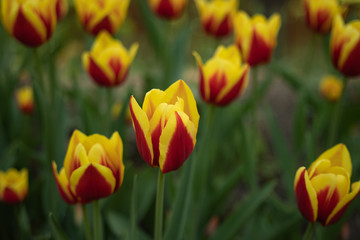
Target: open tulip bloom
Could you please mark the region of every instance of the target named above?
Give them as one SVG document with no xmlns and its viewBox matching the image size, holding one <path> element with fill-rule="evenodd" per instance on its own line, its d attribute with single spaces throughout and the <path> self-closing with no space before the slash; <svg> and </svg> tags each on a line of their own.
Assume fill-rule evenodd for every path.
<svg viewBox="0 0 360 240">
<path fill-rule="evenodd" d="M 123 144 L 118 132 L 114 132 L 110 140 L 104 136 L 96 134 L 87 136 L 76 129 L 71 138 L 66 155 L 63 167 L 58 174 L 56 165 L 54 161 L 52 166 L 58 189 L 64 201 L 70 204 L 80 203 L 84 204 L 102 198 L 106 197 L 118 190 L 122 183 L 124 174 L 123 156 Z"/>
<path fill-rule="evenodd" d="M 299 210 L 304 217 L 311 222 L 317 221 L 326 226 L 334 223 L 339 220 L 352 200 L 360 193 L 360 180 L 351 185 L 351 193 L 350 190 L 350 181 L 352 169 L 352 165 L 349 153 L 345 145 L 343 144 L 339 144 L 321 154 L 315 162 L 313 162 L 308 170 L 304 167 L 300 167 L 296 173 L 294 185 L 295 193 Z"/>
<path fill-rule="evenodd" d="M 27 169 L 23 169 L 19 171 L 13 168 L 11 168 L 6 172 L 0 171 L 0 197 L 2 201 L 6 203 L 13 204 L 18 203 L 23 201 L 27 195 L 28 191 L 28 171 Z"/>
<path fill-rule="evenodd" d="M 130 100 L 130 110 L 136 135 L 138 151 L 142 157 L 150 166 L 155 167 L 159 166 L 162 172 L 165 173 L 175 170 L 182 166 L 193 150 L 196 142 L 196 136 L 198 128 L 199 116 L 195 100 L 191 91 L 184 81 L 179 80 L 164 91 L 158 89 L 154 89 L 146 93 L 146 95 L 141 109 L 133 95 Z"/>
<path fill-rule="evenodd" d="M 169 19 L 175 19 L 181 16 L 187 4 L 187 0 L 148 0 L 149 3 L 151 8 L 158 16 Z"/>
<path fill-rule="evenodd" d="M 220 46 L 217 49 L 213 57 L 204 64 L 199 54 L 195 52 L 194 55 L 198 63 L 200 74 L 200 85 L 199 87 L 201 96 L 206 102 L 221 106 L 227 105 L 244 92 L 248 84 L 248 77 L 250 68 L 248 64 L 242 64 L 239 51 L 235 45 L 233 45 L 228 47 Z"/>
</svg>

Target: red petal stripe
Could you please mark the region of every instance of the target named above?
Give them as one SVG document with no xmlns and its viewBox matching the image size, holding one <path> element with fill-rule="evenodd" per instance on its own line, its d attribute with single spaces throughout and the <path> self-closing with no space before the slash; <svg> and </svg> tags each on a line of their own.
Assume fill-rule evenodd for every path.
<svg viewBox="0 0 360 240">
<path fill-rule="evenodd" d="M 101 30 L 105 30 L 107 31 L 111 34 L 113 34 L 115 33 L 110 20 L 109 17 L 110 16 L 106 16 L 100 21 L 92 28 L 91 32 L 95 37 Z"/>
<path fill-rule="evenodd" d="M 301 174 L 295 187 L 295 193 L 298 207 L 303 216 L 308 220 L 312 222 L 315 222 L 312 205 L 311 202 L 309 194 L 306 189 L 305 176 L 306 169 L 304 168 L 303 172 Z"/>
<path fill-rule="evenodd" d="M 90 75 L 96 83 L 102 86 L 108 86 L 108 87 L 113 85 L 111 81 L 103 71 L 96 63 L 92 58 L 90 55 L 89 60 L 89 66 L 88 71 Z"/>
<path fill-rule="evenodd" d="M 11 188 L 6 187 L 3 193 L 2 200 L 7 203 L 13 204 L 21 202 L 23 199 L 19 198 L 21 197 L 17 195 L 17 193 L 10 189 Z"/>
<path fill-rule="evenodd" d="M 262 36 L 258 34 L 255 30 L 255 28 L 253 28 L 253 36 L 251 44 L 250 49 L 249 55 L 247 61 L 252 67 L 261 63 L 265 63 L 269 61 L 271 57 L 272 50 L 269 45 L 265 42 Z"/>
<path fill-rule="evenodd" d="M 326 187 L 326 188 L 317 193 L 318 205 L 318 218 L 317 220 L 324 226 L 328 217 L 331 213 L 338 203 L 340 199 L 337 189 L 335 189 L 332 195 L 328 200 L 328 197 L 329 187 Z"/>
<path fill-rule="evenodd" d="M 342 67 L 342 69 L 340 69 L 341 72 L 348 76 L 354 77 L 360 75 L 360 63 L 359 65 L 360 57 L 360 40 L 359 40 L 353 49 L 349 54 Z"/>
</svg>

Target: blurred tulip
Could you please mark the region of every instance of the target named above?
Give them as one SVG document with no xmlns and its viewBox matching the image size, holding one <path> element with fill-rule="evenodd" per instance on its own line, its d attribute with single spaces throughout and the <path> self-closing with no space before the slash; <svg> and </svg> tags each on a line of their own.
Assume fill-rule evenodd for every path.
<svg viewBox="0 0 360 240">
<path fill-rule="evenodd" d="M 68 4 L 67 0 L 56 0 L 56 12 L 57 20 L 61 20 L 66 15 L 68 11 Z"/>
<path fill-rule="evenodd" d="M 118 120 L 123 109 L 123 104 L 119 102 L 115 102 L 112 107 L 111 111 L 111 115 L 114 120 Z M 130 110 L 128 106 L 127 106 L 125 114 L 125 119 L 126 123 L 130 123 L 132 122 L 131 117 Z"/>
<path fill-rule="evenodd" d="M 169 19 L 175 19 L 181 16 L 187 4 L 187 0 L 148 0 L 149 3 L 151 8 L 158 16 Z"/>
<path fill-rule="evenodd" d="M 355 20 L 345 25 L 340 15 L 337 15 L 334 20 L 330 42 L 330 49 L 331 53 L 332 61 L 335 67 L 343 74 L 347 76 L 354 77 L 360 75 L 360 64 L 359 66 L 360 58 L 360 20 Z"/>
<path fill-rule="evenodd" d="M 199 116 L 195 100 L 190 89 L 183 80 L 179 80 L 164 91 L 157 89 L 153 89 L 146 94 L 143 104 L 141 109 L 133 95 L 130 100 L 130 110 L 136 135 L 138 151 L 142 157 L 150 166 L 155 167 L 159 166 L 162 172 L 165 173 L 175 170 L 182 166 L 193 150 L 196 142 L 196 136 L 198 128 Z"/>
<path fill-rule="evenodd" d="M 203 27 L 208 34 L 213 35 L 217 37 L 222 37 L 230 34 L 233 30 L 233 19 L 236 13 L 237 9 L 237 4 L 238 4 L 237 0 L 225 0 L 227 1 L 219 0 L 212 0 L 208 2 L 204 0 L 195 0 L 199 13 Z"/>
<path fill-rule="evenodd" d="M 97 37 L 92 47 L 91 51 L 83 54 L 82 59 L 84 67 L 88 73 L 98 85 L 110 87 L 117 86 L 124 82 L 126 77 L 129 70 L 130 65 L 134 58 L 136 54 L 138 48 L 138 44 L 136 43 L 132 45 L 129 51 L 126 50 L 120 41 L 113 39 L 111 35 L 107 31 L 102 31 Z"/>
<path fill-rule="evenodd" d="M 280 14 L 273 14 L 268 21 L 263 15 L 258 14 L 250 18 L 245 12 L 241 11 L 236 14 L 234 22 L 235 36 L 235 40 L 242 54 L 244 60 L 252 66 L 260 64 L 269 62 L 271 58 L 272 52 L 276 44 L 276 39 L 281 23 Z"/>
<path fill-rule="evenodd" d="M 11 168 L 6 172 L 0 171 L 0 195 L 1 199 L 3 202 L 12 204 L 22 202 L 25 198 L 27 196 L 28 190 L 28 171 L 27 169 L 23 169 L 19 171 L 13 168 Z"/>
<path fill-rule="evenodd" d="M 4 25 L 6 29 L 12 36 L 25 45 L 31 47 L 37 47 L 49 40 L 53 33 L 56 26 L 56 21 L 55 0 L 2 0 L 2 16 Z"/>
<path fill-rule="evenodd" d="M 336 15 L 341 13 L 341 9 L 339 5 L 338 0 L 303 0 L 303 4 L 305 9 L 306 19 L 307 25 L 313 30 L 322 34 L 327 34 L 330 30 L 332 25 L 333 19 Z"/>
<path fill-rule="evenodd" d="M 24 114 L 32 114 L 32 113 L 34 109 L 34 103 L 33 90 L 30 86 L 26 86 L 17 90 L 15 94 L 18 107 Z"/>
<path fill-rule="evenodd" d="M 338 78 L 334 76 L 330 75 L 328 76 L 326 76 L 321 80 L 320 85 L 320 94 L 327 100 L 332 102 L 336 102 L 341 96 L 343 88 L 343 82 Z"/>
<path fill-rule="evenodd" d="M 66 155 L 63 167 L 58 174 L 55 162 L 52 163 L 53 173 L 56 180 L 58 189 L 64 201 L 70 204 L 79 203 L 87 203 L 102 198 L 106 197 L 118 190 L 122 183 L 124 174 L 123 155 L 123 144 L 118 132 L 115 132 L 110 139 L 98 134 L 87 136 L 76 129 L 71 138 Z"/>
<path fill-rule="evenodd" d="M 307 171 L 305 167 L 301 167 L 297 170 L 295 178 L 294 187 L 296 197 L 299 210 L 305 218 L 311 222 L 317 221 L 326 226 L 334 223 L 339 220 L 352 200 L 360 193 L 360 181 L 353 183 L 351 187 L 352 191 L 350 193 L 350 181 L 352 170 L 352 165 L 349 153 L 345 145 L 343 144 L 339 144 L 321 154 L 315 162 L 313 162 Z"/>
<path fill-rule="evenodd" d="M 248 82 L 248 77 L 250 68 L 248 64 L 242 64 L 239 49 L 234 45 L 227 48 L 223 46 L 218 47 L 213 57 L 204 65 L 199 54 L 195 52 L 194 55 L 198 64 L 200 72 L 200 85 L 199 87 L 201 96 L 206 102 L 221 106 L 229 104 L 237 97 L 243 93 L 247 86 Z"/>
<path fill-rule="evenodd" d="M 85 30 L 92 35 L 96 35 L 102 30 L 108 31 L 111 35 L 115 34 L 124 21 L 126 17 L 129 4 L 131 0 L 103 0 L 101 1 L 97 0 L 74 0 L 75 8 L 79 19 Z"/>
</svg>

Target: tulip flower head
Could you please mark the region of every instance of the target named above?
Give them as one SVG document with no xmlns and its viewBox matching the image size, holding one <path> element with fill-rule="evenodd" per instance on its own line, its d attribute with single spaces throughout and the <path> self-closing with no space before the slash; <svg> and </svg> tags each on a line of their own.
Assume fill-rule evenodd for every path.
<svg viewBox="0 0 360 240">
<path fill-rule="evenodd" d="M 334 76 L 330 75 L 328 76 L 326 76 L 321 80 L 320 85 L 320 94 L 327 100 L 331 102 L 337 102 L 340 97 L 342 93 L 343 89 L 343 82 L 338 78 Z"/>
<path fill-rule="evenodd" d="M 92 35 L 96 35 L 102 30 L 108 31 L 111 35 L 115 34 L 126 18 L 127 12 L 129 6 L 130 0 L 74 0 L 75 8 L 79 19 L 85 30 Z"/>
<path fill-rule="evenodd" d="M 68 11 L 68 4 L 67 0 L 56 0 L 56 12 L 57 20 L 61 20 L 66 15 Z"/>
<path fill-rule="evenodd" d="M 150 6 L 154 13 L 155 13 L 159 16 L 168 19 L 175 19 L 181 16 L 187 4 L 187 0 L 148 0 Z"/>
<path fill-rule="evenodd" d="M 154 89 L 146 93 L 146 95 L 141 109 L 133 95 L 130 100 L 130 110 L 136 135 L 138 151 L 144 160 L 152 167 L 160 167 L 163 174 L 177 169 L 182 166 L 193 150 L 196 142 L 196 136 L 198 128 L 199 116 L 195 100 L 191 91 L 184 81 L 179 80 L 164 91 L 158 89 Z"/>
<path fill-rule="evenodd" d="M 70 204 L 80 203 L 84 204 L 102 198 L 106 197 L 118 190 L 122 183 L 124 174 L 123 156 L 123 144 L 118 132 L 113 133 L 112 137 L 109 139 L 104 136 L 97 134 L 87 136 L 75 129 L 71 138 L 66 155 L 63 167 L 58 174 L 55 162 L 52 163 L 53 173 L 55 177 L 58 189 L 64 201 Z"/>
<path fill-rule="evenodd" d="M 360 75 L 360 64 L 359 66 L 360 58 L 360 20 L 354 20 L 345 25 L 341 16 L 337 15 L 334 20 L 330 42 L 330 48 L 333 65 L 343 74 L 350 77 L 355 77 Z"/>
<path fill-rule="evenodd" d="M 245 12 L 241 11 L 236 14 L 234 22 L 235 36 L 235 41 L 241 52 L 244 60 L 246 62 L 253 66 L 269 62 L 271 58 L 272 52 L 276 44 L 276 39 L 281 23 L 281 19 L 279 14 L 273 14 L 267 21 L 264 16 L 259 14 L 255 15 L 251 18 Z"/>
<path fill-rule="evenodd" d="M 136 54 L 138 48 L 138 44 L 136 43 L 132 45 L 129 51 L 127 51 L 119 40 L 114 40 L 108 32 L 104 31 L 97 36 L 95 41 L 90 52 L 83 53 L 82 60 L 83 64 L 88 73 L 97 84 L 101 86 L 112 87 L 117 86 L 124 82 L 130 67 L 130 65 L 134 58 Z"/>
<path fill-rule="evenodd" d="M 234 45 L 227 47 L 226 49 L 223 45 L 218 47 L 213 57 L 204 64 L 203 63 L 199 54 L 195 52 L 194 55 L 198 64 L 200 72 L 200 85 L 199 87 L 201 96 L 206 102 L 221 106 L 229 104 L 237 97 L 242 94 L 247 87 L 248 83 L 248 77 L 250 68 L 248 64 L 242 64 L 239 49 Z"/>
<path fill-rule="evenodd" d="M 3 202 L 11 204 L 19 203 L 23 201 L 27 195 L 28 191 L 28 171 L 27 169 L 23 169 L 19 171 L 13 168 L 11 168 L 6 172 L 0 171 L 0 197 Z"/>
<path fill-rule="evenodd" d="M 352 200 L 360 193 L 360 181 L 353 183 L 350 190 L 350 180 L 352 169 L 352 165 L 349 152 L 344 144 L 339 144 L 321 154 L 315 162 L 313 162 L 307 171 L 305 167 L 301 167 L 297 170 L 295 178 L 294 187 L 296 197 L 299 210 L 304 217 L 311 222 L 317 221 L 326 226 L 334 223 L 339 220 Z"/>
<path fill-rule="evenodd" d="M 236 13 L 237 7 L 237 0 L 212 0 L 208 2 L 204 0 L 196 0 L 195 3 L 196 3 L 204 30 L 209 34 L 217 37 L 221 37 L 229 35 L 233 30 L 233 19 Z"/>
<path fill-rule="evenodd" d="M 309 27 L 316 32 L 323 34 L 327 34 L 330 30 L 332 25 L 333 19 L 336 15 L 341 13 L 341 9 L 339 5 L 338 0 L 303 0 L 304 7 L 306 16 L 306 22 Z"/>
<path fill-rule="evenodd" d="M 33 112 L 34 108 L 34 102 L 33 91 L 31 87 L 30 86 L 26 86 L 17 90 L 15 95 L 16 97 L 16 101 L 19 109 L 25 114 L 30 114 Z"/>
<path fill-rule="evenodd" d="M 57 22 L 56 18 L 55 1 L 53 0 L 2 0 L 2 16 L 4 25 L 6 29 L 12 36 L 23 44 L 29 47 L 37 47 L 49 40 L 53 33 Z"/>
</svg>

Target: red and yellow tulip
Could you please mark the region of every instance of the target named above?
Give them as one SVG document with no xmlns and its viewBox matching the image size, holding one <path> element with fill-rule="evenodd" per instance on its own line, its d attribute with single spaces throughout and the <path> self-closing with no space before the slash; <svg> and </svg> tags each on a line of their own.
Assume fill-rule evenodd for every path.
<svg viewBox="0 0 360 240">
<path fill-rule="evenodd" d="M 334 76 L 330 75 L 328 75 L 323 78 L 320 83 L 320 93 L 322 97 L 331 102 L 337 102 L 340 97 L 342 93 L 343 87 L 343 82 L 338 78 Z"/>
<path fill-rule="evenodd" d="M 237 9 L 237 0 L 229 0 L 225 1 L 221 0 L 212 0 L 208 2 L 204 0 L 197 0 L 195 1 L 201 19 L 202 25 L 205 30 L 208 34 L 213 35 L 217 37 L 221 37 L 225 36 L 229 34 L 233 31 L 233 19 L 236 13 Z"/>
<path fill-rule="evenodd" d="M 12 204 L 22 202 L 25 198 L 27 196 L 28 190 L 28 171 L 27 169 L 23 169 L 19 171 L 13 168 L 11 168 L 6 172 L 0 171 L 0 197 L 3 202 Z"/>
<path fill-rule="evenodd" d="M 213 57 L 204 64 L 199 54 L 195 52 L 194 55 L 198 64 L 200 72 L 200 83 L 199 87 L 201 96 L 206 102 L 221 106 L 229 104 L 237 97 L 243 93 L 248 84 L 248 77 L 250 68 L 248 64 L 242 64 L 239 49 L 234 45 L 227 47 L 226 49 L 223 45 L 218 47 Z"/>
<path fill-rule="evenodd" d="M 337 15 L 334 20 L 330 42 L 330 49 L 331 53 L 332 61 L 335 67 L 343 74 L 347 76 L 354 77 L 360 75 L 360 69 L 359 65 L 360 59 L 360 20 L 354 20 L 345 25 L 341 16 Z"/>
<path fill-rule="evenodd" d="M 352 170 L 352 165 L 349 152 L 344 144 L 338 144 L 320 155 L 315 162 L 313 162 L 307 171 L 305 167 L 301 167 L 297 170 L 295 178 L 294 187 L 296 197 L 299 210 L 305 218 L 311 222 L 317 221 L 326 226 L 334 223 L 339 220 L 352 200 L 360 193 L 360 181 L 353 183 L 350 190 L 350 181 Z"/>
<path fill-rule="evenodd" d="M 148 0 L 149 4 L 151 8 L 158 16 L 169 19 L 175 19 L 181 16 L 187 4 L 187 0 Z"/>
<path fill-rule="evenodd" d="M 26 114 L 30 114 L 33 112 L 34 108 L 34 102 L 33 91 L 31 87 L 30 86 L 26 86 L 17 90 L 15 94 L 16 100 L 18 107 L 22 112 Z"/>
<path fill-rule="evenodd" d="M 164 91 L 158 89 L 154 89 L 146 93 L 146 95 L 141 109 L 133 95 L 130 100 L 130 110 L 136 135 L 138 151 L 142 157 L 150 166 L 155 167 L 159 166 L 162 172 L 165 173 L 175 170 L 182 166 L 193 150 L 196 142 L 196 136 L 198 128 L 199 116 L 195 100 L 190 89 L 183 80 L 179 80 Z"/>
<path fill-rule="evenodd" d="M 338 0 L 303 0 L 303 3 L 305 11 L 306 22 L 309 27 L 313 30 L 322 34 L 327 34 L 330 30 L 332 25 L 333 19 L 336 15 L 341 13 L 341 9 L 339 5 Z"/>
<path fill-rule="evenodd" d="M 56 10 L 57 20 L 60 20 L 67 14 L 68 10 L 68 4 L 67 0 L 56 0 Z"/>
<path fill-rule="evenodd" d="M 57 18 L 56 20 L 55 0 L 2 0 L 2 16 L 4 25 L 7 31 L 16 39 L 25 45 L 31 47 L 37 47 L 49 40 L 53 33 L 56 26 Z"/>
<path fill-rule="evenodd" d="M 250 18 L 247 13 L 241 11 L 236 14 L 234 22 L 235 36 L 235 41 L 241 52 L 244 60 L 246 62 L 253 66 L 260 64 L 269 62 L 271 58 L 272 52 L 276 44 L 276 40 L 278 32 L 280 28 L 281 23 L 281 19 L 279 14 L 273 14 L 268 20 L 262 15 L 258 14 Z"/>
<path fill-rule="evenodd" d="M 118 132 L 113 133 L 112 137 L 109 139 L 104 136 L 97 134 L 87 136 L 75 129 L 71 138 L 66 155 L 63 167 L 58 174 L 55 162 L 52 163 L 53 171 L 60 194 L 65 201 L 70 204 L 81 203 L 87 203 L 102 198 L 106 197 L 118 190 L 122 183 L 124 174 L 123 156 L 123 144 Z"/>
<path fill-rule="evenodd" d="M 80 21 L 86 31 L 91 34 L 96 35 L 102 30 L 107 30 L 110 34 L 114 35 L 124 21 L 126 17 L 129 4 L 131 0 L 101 0 L 103 1 L 95 0 L 75 0 L 74 3 L 77 14 Z"/>
<path fill-rule="evenodd" d="M 101 86 L 105 86 L 110 87 L 117 86 L 124 82 L 129 70 L 131 62 L 132 62 L 136 54 L 138 48 L 138 44 L 136 43 L 132 45 L 129 51 L 127 51 L 119 40 L 113 39 L 111 35 L 107 31 L 102 31 L 97 37 L 92 47 L 91 51 L 83 54 L 82 59 L 84 67 L 95 82 Z"/>
</svg>

